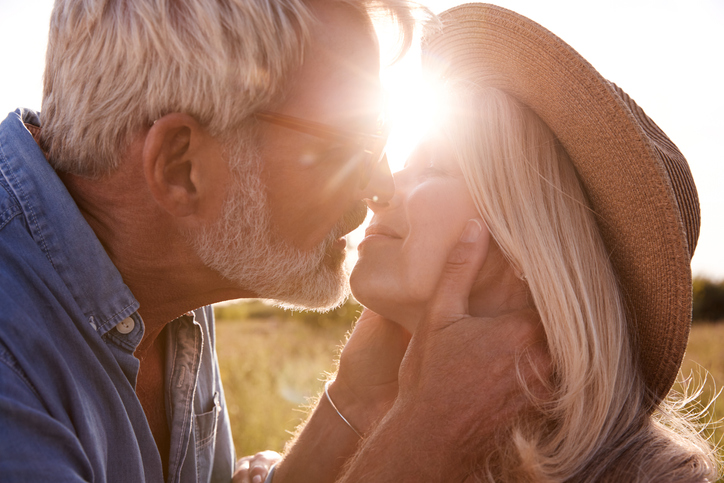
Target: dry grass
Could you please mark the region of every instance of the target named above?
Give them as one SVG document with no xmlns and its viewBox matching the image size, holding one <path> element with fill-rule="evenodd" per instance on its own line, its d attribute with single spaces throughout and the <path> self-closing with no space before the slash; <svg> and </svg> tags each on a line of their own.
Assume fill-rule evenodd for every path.
<svg viewBox="0 0 724 483">
<path fill-rule="evenodd" d="M 284 319 L 277 317 L 247 320 L 229 319 L 222 316 L 217 325 L 217 349 L 235 443 L 238 456 L 248 455 L 265 449 L 282 450 L 291 433 L 306 416 L 306 411 L 303 407 L 321 392 L 325 373 L 334 370 L 334 360 L 352 322 L 327 323 L 324 328 L 289 317 Z M 684 374 L 694 373 L 694 383 L 702 378 L 704 368 L 710 375 L 700 399 L 705 405 L 716 391 L 711 379 L 724 384 L 724 323 L 712 324 L 695 324 L 692 329 L 688 348 L 683 367 Z M 724 397 L 722 395 L 705 415 L 704 419 L 718 420 L 724 417 Z M 713 441 L 719 441 L 724 434 L 719 426 L 712 434 Z"/>
<path fill-rule="evenodd" d="M 693 326 L 690 335 L 685 358 L 682 367 L 682 375 L 691 380 L 691 384 L 695 387 L 701 387 L 702 395 L 698 398 L 699 402 L 694 410 L 706 408 L 710 402 L 711 406 L 700 418 L 700 422 L 707 423 L 705 432 L 719 449 L 719 453 L 724 456 L 724 450 L 721 446 L 724 438 L 724 428 L 721 421 L 724 417 L 724 394 L 713 400 L 724 383 L 724 322 L 717 323 L 700 323 Z M 719 482 L 724 482 L 722 477 Z"/>
<path fill-rule="evenodd" d="M 307 411 L 302 407 L 319 394 L 326 373 L 334 369 L 334 359 L 349 327 L 341 325 L 324 329 L 292 320 L 267 319 L 244 321 L 221 321 L 217 323 L 217 350 L 237 455 L 242 456 L 268 449 L 281 451 L 290 434 L 305 417 Z"/>
</svg>

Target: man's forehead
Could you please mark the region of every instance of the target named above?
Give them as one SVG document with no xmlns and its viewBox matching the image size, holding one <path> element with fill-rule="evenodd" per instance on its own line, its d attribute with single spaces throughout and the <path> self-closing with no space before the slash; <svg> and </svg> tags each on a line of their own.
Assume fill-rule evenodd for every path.
<svg viewBox="0 0 724 483">
<path fill-rule="evenodd" d="M 293 77 L 293 85 L 286 106 L 302 117 L 310 117 L 323 122 L 336 121 L 348 123 L 363 122 L 376 119 L 380 112 L 382 92 L 379 77 L 379 48 L 374 30 L 368 17 L 349 6 L 339 2 L 328 2 L 314 11 L 318 19 L 302 65 L 297 75 Z"/>
<path fill-rule="evenodd" d="M 377 38 L 372 20 L 366 11 L 352 6 L 343 1 L 331 1 L 327 0 L 322 2 L 312 2 L 311 11 L 316 21 L 311 34 L 313 42 L 327 44 L 329 48 L 341 51 L 352 49 L 356 45 L 373 43 L 377 46 Z M 379 53 L 376 47 L 373 54 L 379 58 Z"/>
</svg>

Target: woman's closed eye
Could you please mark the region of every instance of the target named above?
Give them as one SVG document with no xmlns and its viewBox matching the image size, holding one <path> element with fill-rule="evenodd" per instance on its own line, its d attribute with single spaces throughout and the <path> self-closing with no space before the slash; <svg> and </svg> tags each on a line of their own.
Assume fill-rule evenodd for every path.
<svg viewBox="0 0 724 483">
<path fill-rule="evenodd" d="M 447 177 L 453 175 L 449 171 L 436 165 L 432 164 L 421 169 L 418 175 L 418 179 L 421 180 L 430 178 Z"/>
</svg>

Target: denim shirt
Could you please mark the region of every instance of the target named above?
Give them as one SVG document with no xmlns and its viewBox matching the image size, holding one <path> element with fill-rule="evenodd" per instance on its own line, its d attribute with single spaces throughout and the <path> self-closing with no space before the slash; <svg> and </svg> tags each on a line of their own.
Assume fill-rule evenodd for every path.
<svg viewBox="0 0 724 483">
<path fill-rule="evenodd" d="M 161 458 L 135 390 L 140 361 L 133 354 L 143 335 L 145 325 L 138 313 L 138 303 L 24 124 L 40 125 L 35 112 L 18 109 L 0 124 L 0 479 L 4 482 L 55 481 L 132 482 L 163 481 Z M 216 357 L 212 308 L 205 306 L 170 323 L 161 334 L 166 340 L 165 403 L 171 438 L 168 482 L 227 482 L 231 479 L 235 457 Z"/>
</svg>

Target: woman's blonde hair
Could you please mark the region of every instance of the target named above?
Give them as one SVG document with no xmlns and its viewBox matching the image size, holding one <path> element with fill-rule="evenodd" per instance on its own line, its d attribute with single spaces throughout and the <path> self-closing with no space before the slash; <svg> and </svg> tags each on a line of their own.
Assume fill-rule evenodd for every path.
<svg viewBox="0 0 724 483">
<path fill-rule="evenodd" d="M 517 273 L 523 274 L 545 330 L 553 369 L 551 384 L 552 400 L 537 403 L 541 420 L 519 424 L 495 457 L 499 464 L 486 466 L 488 479 L 518 481 L 701 481 L 717 479 L 718 463 L 710 444 L 675 409 L 669 401 L 653 406 L 639 370 L 620 288 L 607 251 L 575 169 L 556 137 L 534 112 L 500 90 L 483 86 L 460 83 L 451 86 L 454 108 L 444 130 L 457 157 L 474 202 L 499 247 Z"/>
<path fill-rule="evenodd" d="M 51 17 L 44 81 L 41 142 L 56 169 L 84 176 L 98 176 L 112 172 L 117 166 L 120 154 L 132 135 L 167 113 L 182 112 L 192 115 L 216 137 L 240 125 L 250 114 L 278 97 L 287 86 L 289 74 L 302 62 L 305 44 L 315 26 L 309 0 L 56 0 Z M 401 28 L 403 50 L 410 45 L 414 19 L 407 0 L 335 0 L 350 5 L 368 16 L 376 12 L 388 12 Z"/>
</svg>

